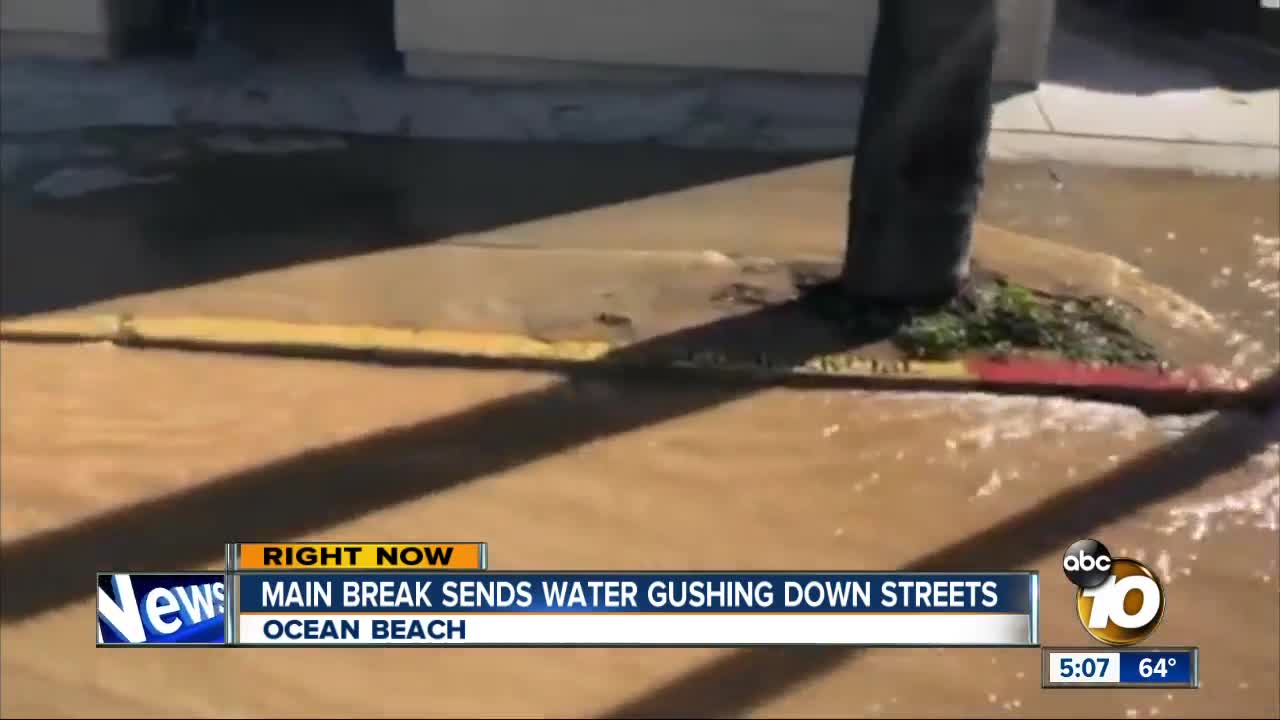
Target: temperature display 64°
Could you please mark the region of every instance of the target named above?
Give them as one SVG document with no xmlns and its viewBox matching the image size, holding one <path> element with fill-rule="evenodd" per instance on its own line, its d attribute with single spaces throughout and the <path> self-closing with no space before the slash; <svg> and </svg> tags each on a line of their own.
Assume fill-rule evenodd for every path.
<svg viewBox="0 0 1280 720">
<path fill-rule="evenodd" d="M 1117 648 L 1101 650 L 1089 648 L 1044 648 L 1042 660 L 1042 685 L 1047 688 L 1092 687 L 1138 687 L 1197 688 L 1199 679 L 1198 648 Z"/>
</svg>

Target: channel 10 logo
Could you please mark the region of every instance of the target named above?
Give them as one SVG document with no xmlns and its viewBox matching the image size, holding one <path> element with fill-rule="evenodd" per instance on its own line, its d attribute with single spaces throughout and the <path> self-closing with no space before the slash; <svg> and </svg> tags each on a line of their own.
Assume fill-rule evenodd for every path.
<svg viewBox="0 0 1280 720">
<path fill-rule="evenodd" d="M 1097 640 L 1112 646 L 1130 646 L 1147 639 L 1162 622 L 1165 606 L 1165 595 L 1160 581 L 1150 569 L 1138 561 L 1127 558 L 1113 558 L 1107 548 L 1097 540 L 1083 539 L 1072 544 L 1063 556 L 1063 570 L 1068 580 L 1078 588 L 1076 602 L 1078 615 L 1086 631 Z"/>
</svg>

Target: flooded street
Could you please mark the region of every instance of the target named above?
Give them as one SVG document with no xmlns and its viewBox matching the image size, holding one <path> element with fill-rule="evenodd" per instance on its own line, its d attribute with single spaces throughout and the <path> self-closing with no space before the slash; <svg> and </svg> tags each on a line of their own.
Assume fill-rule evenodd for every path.
<svg viewBox="0 0 1280 720">
<path fill-rule="evenodd" d="M 574 380 L 533 372 L 414 368 L 68 345 L 1 344 L 0 355 L 0 536 L 5 548 L 0 714 L 99 716 L 745 716 L 1278 717 L 1280 707 L 1280 416 L 1150 417 L 1118 405 L 982 395 L 774 389 Z M 160 131 L 98 134 L 6 149 L 0 290 L 5 317 L 74 311 L 223 315 L 606 338 L 623 331 L 591 321 L 606 313 L 626 317 L 633 336 L 651 337 L 714 324 L 748 311 L 713 299 L 746 276 L 769 303 L 792 292 L 786 262 L 838 260 L 843 242 L 845 161 L 620 147 L 503 146 Z M 1168 612 L 1152 644 L 1200 646 L 1204 663 L 1199 691 L 1041 690 L 1038 650 L 371 650 L 103 651 L 89 639 L 93 603 L 84 578 L 101 569 L 217 567 L 227 540 L 486 540 L 495 570 L 1032 569 L 1041 572 L 1043 644 L 1090 645 L 1074 611 L 1074 590 L 1060 572 L 1061 551 L 1082 535 L 1150 564 L 1168 587 Z M 1204 311 L 1214 332 L 1152 316 L 1170 343 L 1184 342 L 1251 376 L 1277 365 L 1280 235 L 1276 183 L 1054 168 L 993 167 L 980 245 L 1093 292 L 1123 282 L 1170 289 Z M 1053 266 L 1007 230 L 1118 258 L 1143 272 L 1134 278 L 1079 252 Z"/>
<path fill-rule="evenodd" d="M 5 714 L 357 715 L 592 714 L 627 705 L 720 708 L 714 715 L 921 715 L 955 711 L 1040 716 L 1097 714 L 1273 716 L 1276 710 L 1277 493 L 1274 449 L 1185 493 L 1167 497 L 1157 477 L 1121 520 L 1097 528 L 1106 542 L 1153 563 L 1169 584 L 1171 611 L 1152 642 L 1201 645 L 1205 662 L 1201 691 L 1040 692 L 1036 651 L 876 651 L 791 665 L 765 653 L 754 670 L 784 684 L 744 708 L 737 672 L 706 681 L 693 700 L 665 684 L 743 653 L 711 650 L 418 651 L 410 672 L 402 650 L 137 652 L 124 656 L 94 649 L 85 634 L 94 606 L 75 581 L 111 557 L 133 566 L 213 567 L 225 537 L 332 539 L 478 537 L 491 542 L 494 567 L 506 569 L 659 568 L 722 569 L 904 568 L 939 548 L 956 547 L 954 566 L 986 567 L 983 557 L 965 557 L 965 538 L 1020 512 L 1042 512 L 1039 536 L 1010 539 L 999 566 L 1035 568 L 1044 574 L 1043 638 L 1046 644 L 1085 644 L 1071 608 L 1072 590 L 1055 567 L 1060 554 L 1033 549 L 1071 543 L 1071 518 L 1053 507 L 1058 492 L 1098 477 L 1188 428 L 1115 407 L 1051 401 L 773 391 L 749 397 L 697 388 L 562 387 L 548 377 L 129 352 L 116 348 L 4 347 L 3 523 L 6 552 Z M 158 680 L 171 689 L 162 704 L 148 688 Z M 13 612 L 40 613 L 11 623 Z"/>
</svg>

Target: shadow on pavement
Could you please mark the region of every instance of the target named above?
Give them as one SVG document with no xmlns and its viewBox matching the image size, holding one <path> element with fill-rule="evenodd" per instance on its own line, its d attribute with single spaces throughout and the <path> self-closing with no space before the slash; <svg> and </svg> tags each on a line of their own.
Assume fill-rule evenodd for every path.
<svg viewBox="0 0 1280 720">
<path fill-rule="evenodd" d="M 976 571 L 1025 568 L 1047 555 L 1053 555 L 1072 542 L 1149 505 L 1192 489 L 1213 475 L 1241 464 L 1270 442 L 1280 439 L 1280 375 L 1275 375 L 1259 391 L 1271 394 L 1272 406 L 1268 416 L 1238 413 L 1221 413 L 1184 436 L 1151 451 L 1090 482 L 1070 488 L 979 533 L 920 557 L 900 569 L 907 572 Z M 792 688 L 860 657 L 866 650 L 855 648 L 755 648 L 735 651 L 646 694 L 605 712 L 602 717 L 619 718 L 668 717 L 736 717 Z"/>
<path fill-rule="evenodd" d="M 228 539 L 281 540 L 303 536 L 391 506 L 420 498 L 596 440 L 705 410 L 751 394 L 753 387 L 704 385 L 630 393 L 626 402 L 602 401 L 569 382 L 495 401 L 449 416 L 346 444 L 305 453 L 211 481 L 199 487 L 102 514 L 75 524 L 4 544 L 0 613 L 5 622 L 20 621 L 87 597 L 92 587 L 85 579 L 104 569 L 124 571 L 189 569 L 217 562 Z M 1191 489 L 1214 474 L 1237 466 L 1280 435 L 1279 373 L 1252 391 L 1264 395 L 1269 416 L 1227 411 L 1191 432 L 1097 479 L 1061 493 L 982 532 L 909 563 L 904 571 L 1022 568 L 1096 528 L 1153 503 Z M 750 649 L 737 652 L 607 712 L 610 717 L 735 715 L 860 655 L 855 649 Z M 706 343 L 773 335 L 796 356 L 825 354 L 879 338 L 840 338 L 832 334 L 786 334 L 797 322 L 797 302 L 768 308 L 638 344 L 619 353 L 659 353 Z"/>
<path fill-rule="evenodd" d="M 715 407 L 753 393 L 759 385 L 703 384 L 659 392 L 634 392 L 626 402 L 602 402 L 580 392 L 572 382 L 493 401 L 445 418 L 392 430 L 358 441 L 304 453 L 249 470 L 214 479 L 198 487 L 106 513 L 1 546 L 0 617 L 7 621 L 24 619 L 78 600 L 87 591 L 84 579 L 103 569 L 138 571 L 197 567 L 217 560 L 229 539 L 277 540 L 298 537 L 591 442 Z M 1042 533 L 1045 547 L 1056 547 L 1086 524 L 1100 521 L 1191 486 L 1213 470 L 1237 464 L 1263 440 L 1234 426 L 1220 438 L 1212 433 L 1233 420 L 1224 416 L 1165 452 L 1048 504 L 1029 519 L 1009 521 L 991 537 L 1008 537 L 1027 530 Z M 762 336 L 793 360 L 827 354 L 881 340 L 884 336 L 848 337 L 803 322 L 799 300 L 649 340 L 617 351 L 618 360 L 682 352 L 692 347 L 730 347 L 747 339 L 757 347 Z M 1127 474 L 1151 474 L 1153 465 L 1180 472 L 1155 484 L 1131 483 Z M 928 560 L 924 566 L 963 566 L 964 554 L 953 550 Z M 1221 439 L 1222 447 L 1202 447 L 1200 437 Z M 1190 448 L 1174 463 L 1165 458 L 1178 448 Z M 1017 548 L 1040 547 L 1020 540 Z"/>
<path fill-rule="evenodd" d="M 629 392 L 625 402 L 601 401 L 581 392 L 575 383 L 560 383 L 552 387 L 486 403 L 452 416 L 396 429 L 354 442 L 309 452 L 207 482 L 189 490 L 101 514 L 76 524 L 4 544 L 0 549 L 0 615 L 6 622 L 23 619 L 80 599 L 91 588 L 84 579 L 105 569 L 124 571 L 197 568 L 222 556 L 225 542 L 244 538 L 265 541 L 306 535 L 399 503 L 407 502 L 609 436 L 616 435 L 717 406 L 751 394 L 759 385 L 698 385 L 675 389 L 667 382 L 659 392 Z M 619 359 L 673 352 L 708 345 L 722 347 L 766 337 L 793 357 L 829 354 L 880 337 L 850 338 L 799 325 L 797 303 L 787 303 L 646 341 L 618 351 Z"/>
<path fill-rule="evenodd" d="M 0 310 L 5 317 L 65 309 L 125 295 L 189 286 L 302 263 L 321 261 L 416 245 L 808 163 L 828 156 L 689 150 L 647 144 L 587 145 L 399 140 L 394 138 L 346 138 L 343 146 L 280 154 L 208 148 L 207 142 L 245 142 L 240 136 L 184 130 L 111 129 L 87 134 L 90 144 L 119 147 L 134 175 L 171 178 L 165 182 L 117 188 L 72 198 L 24 197 L 30 193 L 5 187 L 0 224 Z M 333 140 L 300 134 L 282 138 L 294 142 Z M 280 135 L 257 138 L 266 146 Z"/>
</svg>

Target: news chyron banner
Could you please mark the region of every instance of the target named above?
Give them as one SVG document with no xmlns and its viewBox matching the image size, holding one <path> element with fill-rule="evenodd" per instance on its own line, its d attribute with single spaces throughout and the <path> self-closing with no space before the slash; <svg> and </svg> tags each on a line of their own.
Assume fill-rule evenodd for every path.
<svg viewBox="0 0 1280 720">
<path fill-rule="evenodd" d="M 239 543 L 227 545 L 224 572 L 99 573 L 97 580 L 97 644 L 101 647 L 142 646 L 227 646 L 237 644 L 235 619 L 238 615 L 235 596 L 239 572 L 321 572 L 330 569 L 412 572 L 487 569 L 485 543 L 464 543 L 281 543 L 263 544 Z"/>
<path fill-rule="evenodd" d="M 956 647 L 973 646 L 1038 647 L 1039 585 L 1035 572 L 927 574 L 863 572 L 798 573 L 794 572 L 489 572 L 487 547 L 480 543 L 345 544 L 240 544 L 228 546 L 228 566 L 224 575 L 102 576 L 99 581 L 99 645 L 367 646 L 448 645 L 505 647 L 604 646 L 785 646 L 792 645 Z M 202 581 L 221 587 L 221 595 L 211 589 L 222 635 L 216 637 L 202 608 L 192 613 L 189 598 Z M 103 589 L 123 578 L 147 589 L 130 595 Z M 125 634 L 116 622 L 123 618 L 142 631 Z"/>
</svg>

